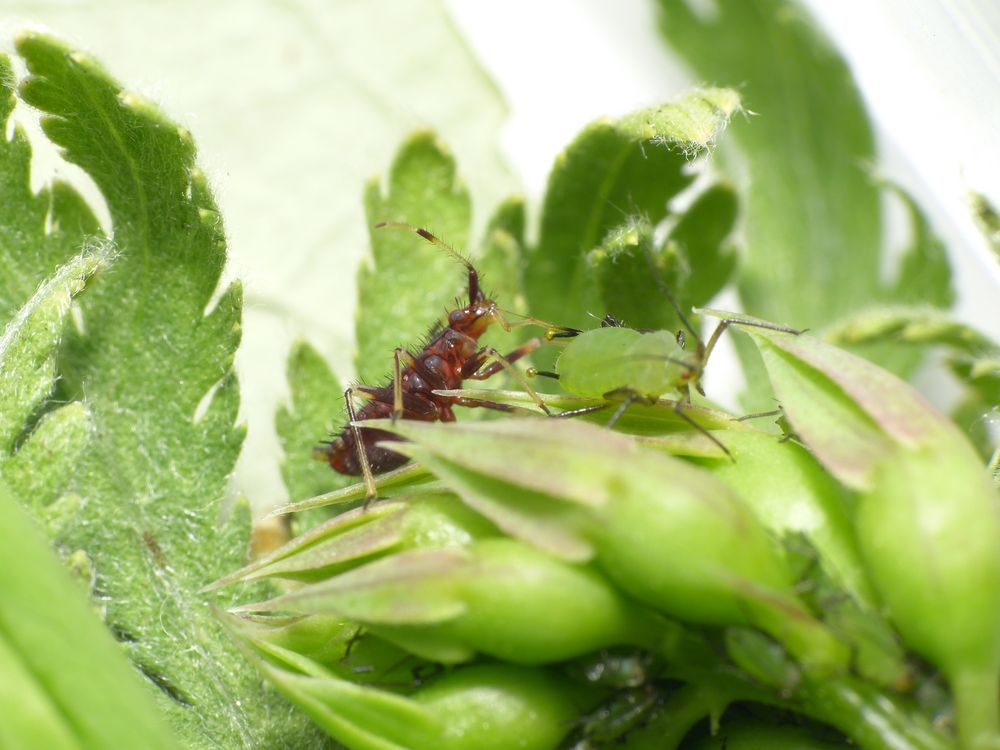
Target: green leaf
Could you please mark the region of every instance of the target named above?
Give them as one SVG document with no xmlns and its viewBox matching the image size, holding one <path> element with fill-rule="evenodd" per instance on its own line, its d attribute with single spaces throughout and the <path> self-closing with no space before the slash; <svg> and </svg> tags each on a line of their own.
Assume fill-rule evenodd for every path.
<svg viewBox="0 0 1000 750">
<path fill-rule="evenodd" d="M 284 453 L 281 470 L 290 502 L 296 502 L 344 486 L 354 480 L 335 473 L 325 462 L 315 459 L 314 452 L 321 441 L 335 434 L 341 425 L 336 419 L 341 414 L 347 419 L 343 407 L 343 387 L 320 355 L 309 343 L 299 341 L 293 344 L 287 363 L 287 378 L 291 393 L 289 403 L 279 408 L 275 417 L 277 433 Z"/>
<path fill-rule="evenodd" d="M 944 244 L 934 231 L 923 212 L 912 196 L 900 187 L 890 183 L 886 187 L 900 199 L 904 206 L 910 222 L 911 234 L 910 246 L 901 258 L 894 286 L 889 297 L 897 304 L 925 305 L 942 308 L 950 308 L 955 300 L 955 293 L 951 285 L 951 270 Z"/>
<path fill-rule="evenodd" d="M 735 267 L 736 253 L 726 242 L 734 227 L 738 208 L 735 191 L 728 185 L 717 183 L 699 195 L 688 209 L 678 216 L 673 213 L 669 218 L 675 222 L 662 246 L 653 249 L 653 225 L 644 217 L 633 217 L 610 231 L 599 247 L 586 255 L 586 261 L 596 278 L 605 311 L 632 327 L 677 331 L 683 326 L 666 295 L 672 295 L 688 319 L 692 307 L 704 305 L 726 284 Z"/>
<path fill-rule="evenodd" d="M 59 269 L 27 302 L 8 325 L 0 338 L 0 455 L 14 453 L 15 444 L 29 418 L 53 389 L 56 377 L 56 348 L 60 341 L 73 297 L 83 291 L 92 276 L 105 266 L 108 260 L 108 253 L 94 253 L 80 256 Z"/>
<path fill-rule="evenodd" d="M 358 310 L 355 334 L 357 354 L 355 359 L 360 383 L 377 384 L 391 376 L 393 350 L 399 346 L 415 347 L 444 310 L 452 308 L 455 298 L 467 284 L 467 273 L 444 252 L 414 233 L 396 228 L 371 229 L 372 262 L 363 264 L 358 273 Z M 387 192 L 383 193 L 377 181 L 369 183 L 365 196 L 366 216 L 370 226 L 383 221 L 404 222 L 427 229 L 460 252 L 466 252 L 472 211 L 468 192 L 457 176 L 454 160 L 444 145 L 430 133 L 420 132 L 410 137 L 399 149 L 389 175 Z"/>
<path fill-rule="evenodd" d="M 685 0 L 659 0 L 661 29 L 669 43 L 686 59 L 698 78 L 722 85 L 740 85 L 741 97 L 755 115 L 733 124 L 731 138 L 738 144 L 752 187 L 746 194 L 746 253 L 741 262 L 740 291 L 745 310 L 768 319 L 815 328 L 880 298 L 878 278 L 881 219 L 878 191 L 864 168 L 874 160 L 873 135 L 859 95 L 843 60 L 816 29 L 801 6 L 784 0 L 719 0 L 710 16 L 696 13 Z"/>
<path fill-rule="evenodd" d="M 241 291 L 235 284 L 214 298 L 225 257 L 224 235 L 213 197 L 195 164 L 192 137 L 146 101 L 121 89 L 91 58 L 41 34 L 20 36 L 17 47 L 32 74 L 22 83 L 22 98 L 44 112 L 43 129 L 68 159 L 88 172 L 106 199 L 120 256 L 81 306 L 84 328 L 67 340 L 62 372 L 67 393 L 87 400 L 95 434 L 77 464 L 72 489 L 83 498 L 75 523 L 67 527 L 61 544 L 87 552 L 105 603 L 107 623 L 121 637 L 130 658 L 150 680 L 149 686 L 180 735 L 195 747 L 281 747 L 315 741 L 314 730 L 267 689 L 238 655 L 196 590 L 241 562 L 248 542 L 249 515 L 242 503 L 221 514 L 218 504 L 242 441 L 243 429 L 235 425 L 239 396 L 231 365 L 240 336 Z"/>
<path fill-rule="evenodd" d="M 57 182 L 33 195 L 30 188 L 31 147 L 23 128 L 16 123 L 9 138 L 0 139 L 0 203 L 4 208 L 4 221 L 0 223 L 0 257 L 5 272 L 0 276 L 0 320 L 6 321 L 23 305 L 45 279 L 51 277 L 58 267 L 80 253 L 85 238 L 99 232 L 98 224 L 91 211 L 76 192 L 65 183 Z M 0 54 L 0 122 L 6 128 L 15 104 L 12 87 L 14 79 L 9 58 Z"/>
<path fill-rule="evenodd" d="M 59 564 L 26 514 L 17 505 L 5 485 L 0 485 L 0 526 L 5 536 L 0 548 L 0 654 L 3 678 L 0 683 L 0 743 L 3 747 L 96 750 L 108 748 L 146 748 L 153 749 L 178 748 L 137 672 L 131 669 L 120 648 L 93 614 L 82 590 Z"/>
<path fill-rule="evenodd" d="M 529 253 L 523 279 L 531 314 L 543 319 L 580 328 L 588 327 L 588 313 L 601 314 L 601 303 L 595 279 L 591 277 L 581 257 L 599 245 L 610 230 L 620 224 L 626 215 L 639 215 L 655 225 L 667 214 L 667 202 L 694 180 L 687 168 L 690 160 L 708 150 L 740 105 L 738 95 L 726 89 L 707 89 L 691 93 L 670 104 L 637 112 L 618 121 L 600 120 L 587 127 L 557 159 L 549 178 L 538 243 Z"/>
</svg>

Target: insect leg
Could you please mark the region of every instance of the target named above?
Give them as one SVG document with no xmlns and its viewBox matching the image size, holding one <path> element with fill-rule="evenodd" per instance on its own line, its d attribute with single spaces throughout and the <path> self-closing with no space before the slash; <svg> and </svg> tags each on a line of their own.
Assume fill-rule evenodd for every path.
<svg viewBox="0 0 1000 750">
<path fill-rule="evenodd" d="M 617 422 L 631 405 L 643 399 L 634 392 L 629 391 L 613 413 L 606 426 L 608 429 L 612 429 Z"/>
<path fill-rule="evenodd" d="M 359 462 L 361 466 L 366 492 L 366 497 L 362 507 L 366 508 L 377 496 L 377 491 L 374 479 L 362 437 L 361 429 L 356 425 L 356 414 L 353 404 L 354 387 L 346 389 L 344 395 L 348 418 L 348 423 L 355 439 Z"/>
<path fill-rule="evenodd" d="M 570 418 L 598 412 L 608 409 L 611 404 L 605 403 L 592 406 L 582 407 L 562 411 L 552 416 L 559 418 Z"/>
<path fill-rule="evenodd" d="M 537 416 L 537 412 L 521 407 L 515 405 L 490 401 L 482 399 L 463 397 L 457 397 L 454 402 L 457 405 L 472 408 L 480 407 L 509 413 L 522 414 Z"/>
<path fill-rule="evenodd" d="M 802 333 L 802 331 L 779 325 L 768 323 L 764 321 L 749 321 L 736 318 L 726 318 L 721 320 L 711 335 L 704 347 L 702 354 L 702 368 L 703 368 L 719 339 L 728 327 L 732 325 L 742 325 L 760 328 L 798 335 Z"/>
<path fill-rule="evenodd" d="M 694 420 L 683 410 L 687 407 L 691 405 L 690 387 L 684 386 L 682 398 L 675 401 L 674 412 L 695 429 L 717 445 L 734 464 L 735 458 L 722 442 Z"/>
<path fill-rule="evenodd" d="M 541 339 L 534 338 L 512 351 L 505 357 L 492 347 L 486 347 L 476 354 L 476 361 L 482 357 L 495 359 L 493 363 L 485 367 L 481 367 L 466 377 L 473 380 L 484 380 L 497 373 L 502 369 L 507 371 L 531 397 L 534 402 L 546 415 L 551 416 L 551 412 L 524 375 L 510 364 L 538 348 L 542 343 Z"/>
<path fill-rule="evenodd" d="M 462 375 L 464 379 L 484 380 L 506 368 L 503 361 L 509 365 L 541 347 L 542 341 L 536 337 L 526 342 L 504 356 L 500 356 L 495 349 L 485 348 L 477 352 L 476 356 L 464 365 Z M 488 357 L 494 357 L 497 361 L 483 368 Z"/>
<path fill-rule="evenodd" d="M 402 388 L 401 360 L 405 360 L 407 365 L 412 366 L 415 360 L 413 356 L 407 351 L 401 347 L 397 347 L 394 351 L 393 397 L 393 408 L 391 416 L 392 421 L 394 422 L 402 417 L 404 412 L 404 404 Z"/>
<path fill-rule="evenodd" d="M 783 409 L 779 408 L 774 410 L 747 414 L 742 416 L 733 418 L 732 421 L 740 422 L 760 418 L 778 416 L 783 413 Z"/>
</svg>

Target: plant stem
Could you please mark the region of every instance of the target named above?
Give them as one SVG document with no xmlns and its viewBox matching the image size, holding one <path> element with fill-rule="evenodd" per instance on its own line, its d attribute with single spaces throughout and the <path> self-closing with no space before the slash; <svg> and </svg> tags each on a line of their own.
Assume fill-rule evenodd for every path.
<svg viewBox="0 0 1000 750">
<path fill-rule="evenodd" d="M 964 750 L 1000 750 L 1000 681 L 994 668 L 985 669 L 968 669 L 957 672 L 950 680 L 954 701 L 960 746 Z"/>
<path fill-rule="evenodd" d="M 851 676 L 841 676 L 822 679 L 806 679 L 795 693 L 794 702 L 803 713 L 834 726 L 866 750 L 954 750 L 956 746 L 952 740 L 936 730 L 925 717 L 913 711 L 909 711 L 878 689 Z"/>
</svg>

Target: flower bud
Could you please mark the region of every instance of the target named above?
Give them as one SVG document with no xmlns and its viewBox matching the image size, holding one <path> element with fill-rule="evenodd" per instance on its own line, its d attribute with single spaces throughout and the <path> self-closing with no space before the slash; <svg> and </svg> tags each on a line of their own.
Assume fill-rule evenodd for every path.
<svg viewBox="0 0 1000 750">
<path fill-rule="evenodd" d="M 384 555 L 403 550 L 417 548 L 463 546 L 474 539 L 497 534 L 494 525 L 469 509 L 450 493 L 436 492 L 382 502 L 367 509 L 358 508 L 334 517 L 298 536 L 270 554 L 205 587 L 209 590 L 240 581 L 249 581 L 267 577 L 277 577 L 308 581 L 319 581 Z"/>
<path fill-rule="evenodd" d="M 776 392 L 795 431 L 831 473 L 861 492 L 855 525 L 859 548 L 872 582 L 906 644 L 938 666 L 948 678 L 953 691 L 960 734 L 964 748 L 990 747 L 1000 730 L 1000 502 L 970 442 L 909 385 L 871 363 L 810 337 L 753 328 L 747 329 L 760 349 Z"/>
<path fill-rule="evenodd" d="M 549 670 L 504 664 L 480 664 L 451 671 L 405 697 L 373 687 L 362 686 L 325 674 L 317 668 L 300 675 L 282 666 L 266 663 L 261 666 L 282 693 L 309 714 L 325 731 L 352 750 L 382 750 L 393 749 L 430 750 L 555 750 L 571 728 L 576 718 L 596 702 L 596 691 L 574 683 Z"/>
<path fill-rule="evenodd" d="M 444 663 L 459 663 L 480 653 L 517 663 L 533 664 L 560 661 L 616 644 L 656 645 L 660 632 L 652 616 L 623 596 L 593 568 L 564 563 L 514 539 L 484 539 L 463 548 L 416 550 L 399 553 L 267 602 L 239 608 L 245 610 L 286 610 L 306 614 L 337 614 L 357 622 L 375 634 L 421 657 Z"/>
<path fill-rule="evenodd" d="M 401 444 L 398 449 L 417 458 L 452 487 L 470 504 L 510 533 L 518 533 L 523 525 L 512 524 L 505 511 L 495 512 L 506 504 L 522 516 L 533 514 L 544 524 L 553 522 L 575 541 L 576 549 L 590 551 L 596 564 L 625 592 L 668 615 L 696 623 L 712 625 L 750 624 L 760 627 L 784 644 L 806 668 L 822 671 L 844 667 L 848 652 L 794 595 L 790 573 L 779 550 L 763 526 L 734 492 L 707 473 L 680 460 L 640 447 L 631 439 L 583 423 L 552 420 L 505 420 L 501 422 L 439 426 L 412 422 L 378 422 L 378 428 L 393 430 L 416 442 Z M 530 542 L 545 545 L 546 535 L 534 534 Z M 548 549 L 558 555 L 560 544 Z"/>
</svg>

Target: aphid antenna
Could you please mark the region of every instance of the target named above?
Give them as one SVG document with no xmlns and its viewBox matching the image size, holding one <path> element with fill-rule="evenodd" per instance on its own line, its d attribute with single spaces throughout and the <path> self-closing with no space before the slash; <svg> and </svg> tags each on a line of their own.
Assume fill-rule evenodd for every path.
<svg viewBox="0 0 1000 750">
<path fill-rule="evenodd" d="M 699 334 L 694 328 L 674 296 L 661 276 L 654 262 L 650 248 L 646 246 L 645 251 L 646 260 L 652 276 L 659 289 L 676 313 L 682 325 L 694 338 L 698 342 L 699 350 L 704 351 L 704 345 Z"/>
<path fill-rule="evenodd" d="M 497 306 L 496 310 L 500 315 L 498 321 L 505 330 L 531 325 L 535 325 L 546 329 L 545 339 L 550 340 L 557 338 L 575 337 L 583 332 L 578 329 L 553 323 L 502 308 Z M 510 321 L 508 316 L 515 317 L 517 321 Z"/>
</svg>

